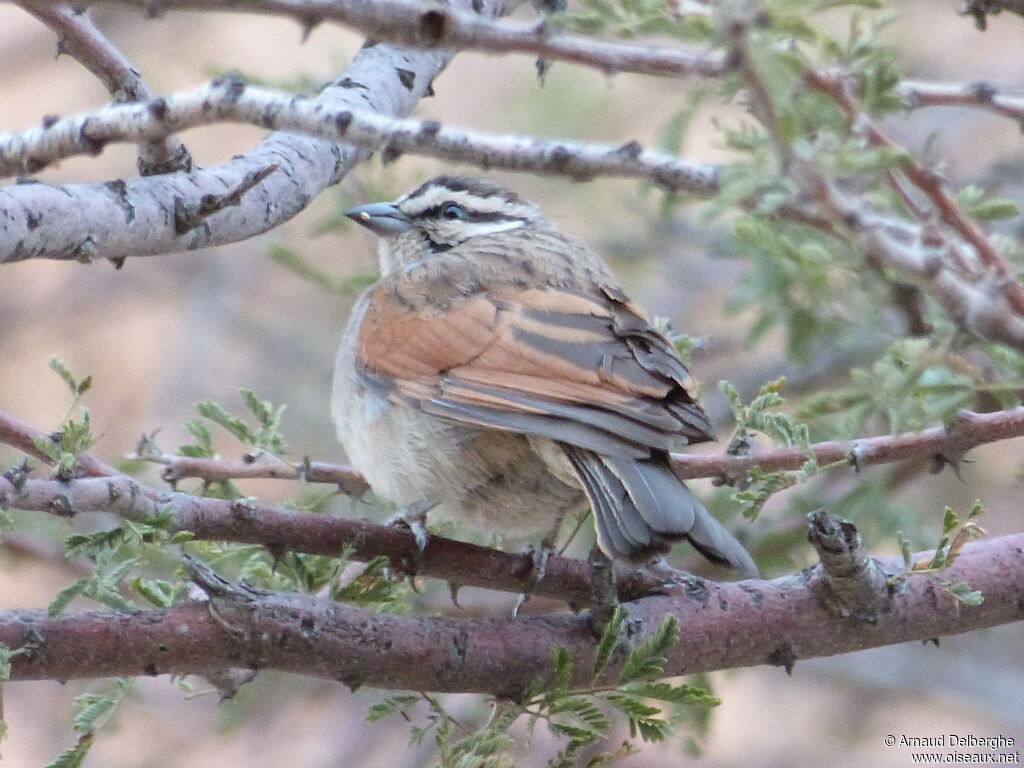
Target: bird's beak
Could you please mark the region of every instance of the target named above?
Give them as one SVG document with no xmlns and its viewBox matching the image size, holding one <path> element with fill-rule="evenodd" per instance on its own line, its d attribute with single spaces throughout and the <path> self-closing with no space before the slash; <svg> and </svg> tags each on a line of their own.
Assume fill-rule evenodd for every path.
<svg viewBox="0 0 1024 768">
<path fill-rule="evenodd" d="M 378 236 L 388 236 L 400 234 L 412 228 L 413 224 L 397 207 L 394 203 L 385 202 L 362 205 L 345 211 L 344 215 L 361 225 L 367 228 Z"/>
</svg>

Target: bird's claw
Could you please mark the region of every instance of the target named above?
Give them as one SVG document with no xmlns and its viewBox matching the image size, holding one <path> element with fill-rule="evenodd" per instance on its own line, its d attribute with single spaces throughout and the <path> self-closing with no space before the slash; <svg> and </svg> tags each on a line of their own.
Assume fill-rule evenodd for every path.
<svg viewBox="0 0 1024 768">
<path fill-rule="evenodd" d="M 545 541 L 538 547 L 529 546 L 527 553 L 531 555 L 532 565 L 530 573 L 523 591 L 519 596 L 512 612 L 513 618 L 517 617 L 523 606 L 527 603 L 534 588 L 544 578 L 548 560 L 555 550 L 553 544 Z"/>
<path fill-rule="evenodd" d="M 422 572 L 425 558 L 425 553 L 430 537 L 426 524 L 427 515 L 439 502 L 435 499 L 427 497 L 404 507 L 385 521 L 386 525 L 406 527 L 413 536 L 417 546 L 415 551 L 410 557 L 411 565 L 410 578 Z"/>
<path fill-rule="evenodd" d="M 592 604 L 588 622 L 591 630 L 596 638 L 601 638 L 616 609 L 619 604 L 614 567 L 609 557 L 595 544 L 588 557 L 588 563 L 591 569 L 590 582 L 590 588 Z"/>
</svg>

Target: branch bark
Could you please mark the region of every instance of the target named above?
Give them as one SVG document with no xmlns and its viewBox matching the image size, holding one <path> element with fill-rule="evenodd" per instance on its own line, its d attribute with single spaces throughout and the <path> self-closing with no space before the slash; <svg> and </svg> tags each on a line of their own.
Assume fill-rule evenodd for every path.
<svg viewBox="0 0 1024 768">
<path fill-rule="evenodd" d="M 395 572 L 441 578 L 456 586 L 473 586 L 519 594 L 530 587 L 532 593 L 566 601 L 569 605 L 582 606 L 590 604 L 589 568 L 584 561 L 552 556 L 548 561 L 544 578 L 531 588 L 532 555 L 508 553 L 434 535 L 422 554 L 410 531 L 369 522 L 335 518 L 242 501 L 198 497 L 180 493 L 149 495 L 146 488 L 125 476 L 84 478 L 67 481 L 31 479 L 9 472 L 0 478 L 0 506 L 48 513 L 60 517 L 72 517 L 82 512 L 112 512 L 128 520 L 145 521 L 171 514 L 170 531 L 192 531 L 197 539 L 264 545 L 272 554 L 292 551 L 348 558 L 364 562 L 379 556 L 388 557 Z M 677 573 L 668 567 L 617 569 L 620 600 L 629 600 L 661 590 Z"/>
<path fill-rule="evenodd" d="M 929 458 L 938 464 L 957 464 L 969 450 L 980 445 L 1024 436 L 1024 406 L 985 414 L 963 410 L 950 425 L 894 435 L 875 436 L 846 441 L 825 441 L 812 445 L 812 452 L 820 466 L 846 461 L 853 469 L 916 458 Z M 360 476 L 351 467 L 323 462 L 293 464 L 270 460 L 253 463 L 218 459 L 199 459 L 165 454 L 151 455 L 141 452 L 130 457 L 165 465 L 164 479 L 169 481 L 196 478 L 212 481 L 259 478 L 270 479 L 303 479 L 310 482 L 336 484 L 358 496 Z M 808 457 L 797 447 L 777 447 L 754 450 L 743 456 L 719 454 L 673 453 L 672 460 L 676 472 L 682 479 L 742 477 L 755 467 L 771 472 L 799 469 Z M 3 441 L 2 420 L 0 420 L 0 441 Z"/>
<path fill-rule="evenodd" d="M 585 617 L 559 615 L 520 619 L 479 620 L 391 616 L 304 596 L 226 586 L 211 593 L 211 604 L 187 603 L 164 610 L 119 613 L 80 610 L 52 619 L 42 611 L 0 611 L 0 641 L 13 650 L 26 649 L 12 658 L 12 680 L 66 679 L 103 676 L 207 673 L 229 667 L 276 669 L 340 681 L 352 686 L 484 693 L 515 698 L 538 675 L 551 675 L 550 654 L 554 645 L 566 646 L 575 663 L 573 686 L 587 685 L 596 646 Z M 763 664 L 791 667 L 797 660 L 915 640 L 925 640 L 1024 619 L 1024 570 L 1020 567 L 1024 533 L 966 545 L 943 577 L 968 583 L 986 596 L 982 606 L 961 605 L 927 576 L 907 576 L 876 622 L 836 617 L 820 598 L 818 568 L 773 581 L 718 584 L 691 578 L 666 595 L 641 599 L 628 606 L 637 641 L 656 629 L 666 615 L 675 614 L 684 630 L 680 641 L 668 654 L 665 676 Z M 601 680 L 608 683 L 619 670 L 620 658 Z M 899 566 L 889 559 L 881 565 L 892 574 Z"/>
<path fill-rule="evenodd" d="M 244 240 L 266 231 L 298 214 L 319 192 L 336 183 L 367 154 L 363 149 L 279 131 L 266 139 L 254 149 L 223 164 L 185 173 L 93 184 L 56 185 L 31 183 L 0 188 L 0 263 L 33 258 L 48 258 L 88 261 L 99 257 L 119 261 L 127 257 L 177 252 Z M 432 49 L 412 50 L 381 44 L 364 46 L 344 74 L 323 89 L 313 101 L 327 109 L 364 108 L 384 115 L 402 116 L 408 113 L 449 61 L 452 53 Z M 198 225 L 181 232 L 175 223 L 205 210 L 211 200 L 216 201 L 241 188 L 248 180 L 272 167 L 278 169 L 241 197 L 236 205 L 199 219 Z M 503 13 L 513 8 L 517 0 L 482 0 L 476 4 L 487 13 Z M 459 5 L 468 6 L 472 0 L 456 0 Z"/>
<path fill-rule="evenodd" d="M 673 77 L 696 75 L 712 77 L 723 75 L 727 71 L 722 54 L 705 50 L 599 41 L 589 37 L 558 32 L 543 21 L 532 23 L 494 22 L 459 7 L 408 0 L 373 0 L 367 3 L 356 0 L 161 0 L 159 9 L 184 9 L 202 11 L 227 11 L 271 14 L 294 18 L 309 30 L 326 21 L 339 23 L 359 31 L 371 39 L 418 47 L 452 49 L 477 49 L 496 54 L 516 52 L 536 55 L 546 59 L 566 61 L 598 69 L 610 75 L 624 72 Z M 149 0 L 109 0 L 119 5 L 136 6 L 151 14 L 153 7 Z"/>
<path fill-rule="evenodd" d="M 472 586 L 518 593 L 529 586 L 533 559 L 527 555 L 507 553 L 434 535 L 421 557 L 412 533 L 397 528 L 262 505 L 250 502 L 197 497 L 182 493 L 159 493 L 85 454 L 78 455 L 78 470 L 93 476 L 68 481 L 33 479 L 13 470 L 0 477 L 0 504 L 66 517 L 89 511 L 112 512 L 130 520 L 148 520 L 170 512 L 173 531 L 188 530 L 199 539 L 259 544 L 274 552 L 294 551 L 339 556 L 345 553 L 354 560 L 364 561 L 386 555 L 397 571 L 439 578 L 459 586 Z M 955 465 L 969 449 L 981 444 L 1024 435 L 1024 407 L 988 414 L 965 412 L 948 428 L 938 427 L 915 433 L 817 444 L 813 448 L 821 465 L 847 460 L 854 467 L 927 456 Z M 754 453 L 745 457 L 676 455 L 676 469 L 682 477 L 740 477 L 755 465 L 769 472 L 797 468 L 807 459 L 797 448 L 783 448 Z M 552 556 L 544 579 L 531 589 L 534 593 L 582 606 L 590 604 L 589 569 L 584 561 Z M 645 568 L 619 568 L 617 574 L 620 600 L 630 600 L 662 590 L 676 575 L 672 569 L 660 566 Z M 42 459 L 33 441 L 40 433 L 0 411 L 0 440 Z M 202 470 L 200 477 L 223 479 L 234 477 L 230 463 L 190 459 L 191 466 Z M 356 482 L 349 468 L 333 467 L 330 481 Z M 188 467 L 170 464 L 167 468 L 182 472 Z M 278 468 L 259 476 L 280 476 Z"/>
<path fill-rule="evenodd" d="M 968 216 L 954 196 L 948 189 L 944 179 L 935 171 L 926 167 L 908 155 L 899 165 L 900 170 L 929 200 L 940 218 L 966 243 L 972 246 L 982 264 L 993 273 L 996 286 L 1005 296 L 1009 307 L 1018 315 L 1024 315 L 1024 286 L 1016 279 L 1014 271 L 1004 255 L 974 219 Z M 829 95 L 847 115 L 854 131 L 864 135 L 873 146 L 893 151 L 902 150 L 859 106 L 850 94 L 845 80 L 823 76 L 820 72 L 809 71 L 805 79 L 809 86 Z"/>
<path fill-rule="evenodd" d="M 22 7 L 54 31 L 58 37 L 57 53 L 68 53 L 102 81 L 116 103 L 148 102 L 154 96 L 138 72 L 118 49 L 112 44 L 92 22 L 86 11 L 61 4 L 52 6 L 27 4 Z M 186 147 L 172 135 L 140 142 L 138 165 L 140 174 L 144 176 L 192 170 L 192 159 Z"/>
<path fill-rule="evenodd" d="M 513 135 L 498 136 L 459 128 L 444 127 L 435 121 L 397 120 L 365 110 L 328 106 L 318 101 L 246 85 L 238 79 L 225 78 L 203 87 L 139 105 L 109 107 L 19 133 L 0 134 L 0 176 L 34 172 L 58 160 L 78 155 L 95 154 L 110 142 L 152 140 L 198 126 L 235 121 L 276 130 L 297 132 L 336 142 L 345 141 L 369 150 L 384 145 L 388 159 L 407 153 L 473 164 L 481 167 L 564 175 L 577 180 L 611 176 L 651 179 L 667 189 L 709 194 L 717 189 L 719 167 L 689 161 L 664 153 L 644 149 L 635 141 L 619 145 L 541 140 Z"/>
<path fill-rule="evenodd" d="M 1024 128 L 1024 95 L 1004 92 L 990 84 L 982 82 L 963 83 L 933 82 L 914 80 L 904 80 L 897 85 L 898 92 L 905 98 L 909 109 L 936 106 L 955 106 L 981 108 L 1020 122 Z"/>
</svg>

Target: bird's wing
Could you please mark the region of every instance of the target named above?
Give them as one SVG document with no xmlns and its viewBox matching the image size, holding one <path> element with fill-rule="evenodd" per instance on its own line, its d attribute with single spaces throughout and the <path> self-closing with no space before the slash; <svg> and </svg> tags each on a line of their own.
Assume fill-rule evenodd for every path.
<svg viewBox="0 0 1024 768">
<path fill-rule="evenodd" d="M 563 288 L 503 286 L 458 299 L 443 309 L 425 313 L 400 297 L 386 280 L 372 291 L 359 333 L 357 363 L 363 375 L 392 399 L 450 419 L 550 438 L 608 455 L 647 457 L 653 450 L 668 450 L 679 443 L 711 439 L 711 426 L 703 409 L 688 393 L 689 376 L 670 342 L 613 286 L 594 293 Z"/>
</svg>

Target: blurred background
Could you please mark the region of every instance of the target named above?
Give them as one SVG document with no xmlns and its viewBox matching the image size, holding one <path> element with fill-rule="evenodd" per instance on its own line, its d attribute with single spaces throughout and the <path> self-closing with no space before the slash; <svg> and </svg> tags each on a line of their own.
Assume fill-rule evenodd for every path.
<svg viewBox="0 0 1024 768">
<path fill-rule="evenodd" d="M 374 157 L 287 225 L 246 243 L 177 255 L 130 259 L 119 272 L 109 265 L 32 261 L 0 267 L 0 407 L 43 430 L 57 428 L 69 405 L 68 391 L 47 365 L 58 354 L 77 376 L 93 375 L 94 388 L 85 398 L 98 439 L 92 452 L 111 463 L 132 452 L 140 434 L 154 432 L 165 452 L 191 440 L 182 426 L 194 416 L 193 403 L 210 398 L 241 412 L 240 385 L 287 407 L 283 426 L 292 457 L 343 462 L 328 409 L 333 353 L 358 287 L 376 271 L 373 237 L 353 226 L 339 228 L 340 211 L 352 205 L 396 196 L 451 166 L 408 156 L 385 168 Z M 791 676 L 773 667 L 711 674 L 711 686 L 725 702 L 714 711 L 701 758 L 691 757 L 682 738 L 645 749 L 628 764 L 729 766 L 908 765 L 910 749 L 884 747 L 886 734 L 1008 736 L 1024 742 L 1024 646 L 1020 624 L 943 639 L 940 646 L 912 644 L 797 664 Z M 781 335 L 746 343 L 753 317 L 733 304 L 748 267 L 722 250 L 722 223 L 705 224 L 694 205 L 661 215 L 662 195 L 632 181 L 604 180 L 579 185 L 564 179 L 487 173 L 540 205 L 552 219 L 608 256 L 633 297 L 700 341 L 691 365 L 724 441 L 731 435 L 731 415 L 716 383 L 727 378 L 749 399 L 764 382 L 786 374 L 797 391 L 839 385 L 850 367 L 878 355 L 875 343 L 798 363 L 786 362 Z M 117 716 L 117 728 L 99 736 L 88 766 L 414 766 L 432 763 L 430 744 L 408 747 L 408 724 L 399 717 L 368 725 L 364 711 L 381 693 L 263 672 L 232 701 L 218 704 L 216 694 L 190 695 L 166 679 L 142 680 Z M 556 62 L 541 88 L 531 57 L 462 53 L 435 83 L 436 97 L 423 101 L 414 115 L 487 131 L 651 145 L 702 83 L 599 73 Z M 172 13 L 148 22 L 138 12 L 108 8 L 93 12 L 94 20 L 133 62 L 158 95 L 192 87 L 223 71 L 236 70 L 274 85 L 324 82 L 340 71 L 362 43 L 359 36 L 324 23 L 303 43 L 299 25 L 286 20 L 242 15 Z M 807 547 L 773 560 L 770 542 L 802 536 L 803 512 L 882 480 L 890 504 L 922 519 L 900 522 L 920 550 L 934 541 L 944 503 L 964 512 L 980 497 L 991 510 L 981 522 L 992 536 L 1021 530 L 1019 467 L 1022 443 L 1014 440 L 975 450 L 960 474 L 929 475 L 919 466 L 849 472 L 773 500 L 754 524 L 733 520 L 772 577 L 812 562 Z M 985 34 L 958 14 L 955 2 L 906 1 L 894 4 L 900 16 L 888 33 L 910 78 L 989 82 L 1001 89 L 1024 92 L 1024 19 L 1008 15 L 992 19 Z M 75 60 L 55 57 L 55 35 L 15 6 L 0 4 L 0 131 L 24 130 L 51 114 L 67 116 L 108 103 L 106 91 Z M 1017 124 L 975 110 L 927 109 L 892 118 L 886 126 L 907 147 L 944 160 L 947 173 L 959 184 L 999 178 L 1003 195 L 1024 201 L 1024 144 Z M 43 765 L 71 743 L 72 697 L 101 682 L 6 684 L 2 711 L 11 731 L 1 750 L 5 766 Z M 77 574 L 42 547 L 21 547 L 0 545 L 0 609 L 42 607 Z M 100 157 L 66 161 L 39 176 L 51 182 L 99 181 L 136 174 L 134 147 L 108 147 Z M 182 136 L 198 164 L 214 165 L 252 146 L 263 134 L 255 128 L 228 126 L 197 130 Z M 737 120 L 741 109 L 711 105 L 694 118 L 682 153 L 708 163 L 729 159 L 714 121 Z M 460 599 L 469 614 L 504 615 L 515 598 L 468 589 Z M 283 248 L 333 277 L 335 290 L 325 290 L 282 265 Z M 64 521 L 21 517 L 33 541 L 58 543 L 70 530 Z M 858 519 L 878 554 L 895 554 L 894 526 Z M 242 488 L 271 502 L 296 493 L 288 483 L 252 482 Z M 443 585 L 428 585 L 416 610 L 452 612 Z M 377 517 L 376 506 L 340 499 L 329 513 Z M 701 480 L 693 485 L 728 517 L 728 494 Z M 450 708 L 472 720 L 483 711 L 475 697 L 450 697 Z M 551 754 L 538 727 L 539 749 L 523 754 L 522 766 L 542 765 Z M 215 436 L 222 456 L 236 459 L 241 449 L 222 429 Z M 703 566 L 680 550 L 673 562 L 699 572 Z M 19 460 L 15 452 L 0 445 L 0 467 Z M 558 604 L 534 600 L 531 611 L 563 610 Z M 157 468 L 146 467 L 142 476 L 159 485 Z M 75 522 L 86 527 L 110 524 L 96 519 Z M 698 450 L 722 451 L 722 442 Z"/>
</svg>

